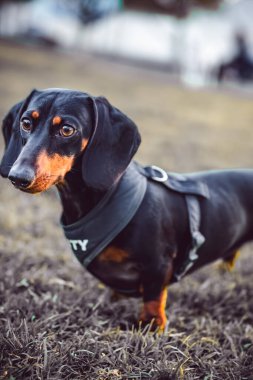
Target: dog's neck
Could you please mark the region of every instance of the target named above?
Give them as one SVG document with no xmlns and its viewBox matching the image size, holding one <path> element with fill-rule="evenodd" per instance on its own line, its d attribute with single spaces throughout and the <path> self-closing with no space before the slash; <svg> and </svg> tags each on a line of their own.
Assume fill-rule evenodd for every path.
<svg viewBox="0 0 253 380">
<path fill-rule="evenodd" d="M 73 168 L 65 177 L 63 182 L 57 185 L 57 188 L 59 193 L 63 208 L 63 223 L 67 225 L 74 223 L 87 214 L 95 207 L 102 198 L 104 196 L 105 192 L 96 191 L 93 189 L 87 187 L 84 182 L 82 176 L 81 162 L 77 161 Z"/>
</svg>

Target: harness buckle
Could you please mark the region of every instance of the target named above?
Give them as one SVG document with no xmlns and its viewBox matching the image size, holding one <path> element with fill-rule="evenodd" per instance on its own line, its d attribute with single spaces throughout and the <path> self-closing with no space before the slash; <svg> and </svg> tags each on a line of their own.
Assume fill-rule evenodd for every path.
<svg viewBox="0 0 253 380">
<path fill-rule="evenodd" d="M 152 179 L 159 182 L 166 182 L 168 179 L 168 175 L 166 171 L 154 165 L 151 166 L 152 169 L 162 175 L 160 176 L 152 176 Z"/>
<path fill-rule="evenodd" d="M 193 245 L 197 250 L 205 241 L 205 237 L 199 232 L 201 231 L 195 231 L 192 233 Z"/>
<path fill-rule="evenodd" d="M 189 253 L 189 257 L 190 261 L 195 261 L 198 259 L 198 255 L 197 252 L 200 247 L 205 241 L 205 239 L 203 235 L 198 231 L 194 231 L 192 234 L 192 248 Z"/>
</svg>

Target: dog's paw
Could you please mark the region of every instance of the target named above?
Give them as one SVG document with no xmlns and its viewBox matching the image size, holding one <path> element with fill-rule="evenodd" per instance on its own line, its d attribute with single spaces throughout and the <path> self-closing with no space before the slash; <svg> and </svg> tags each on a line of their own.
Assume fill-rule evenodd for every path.
<svg viewBox="0 0 253 380">
<path fill-rule="evenodd" d="M 222 273 L 228 272 L 232 272 L 234 270 L 235 266 L 237 260 L 240 255 L 240 252 L 238 251 L 234 253 L 234 254 L 227 258 L 221 261 L 218 265 L 218 270 Z"/>
<path fill-rule="evenodd" d="M 165 332 L 167 324 L 167 319 L 164 310 L 160 310 L 159 313 L 151 313 L 146 309 L 144 305 L 140 315 L 139 321 L 139 325 L 142 329 L 148 326 L 148 330 L 153 332 L 155 331 L 159 333 Z"/>
</svg>

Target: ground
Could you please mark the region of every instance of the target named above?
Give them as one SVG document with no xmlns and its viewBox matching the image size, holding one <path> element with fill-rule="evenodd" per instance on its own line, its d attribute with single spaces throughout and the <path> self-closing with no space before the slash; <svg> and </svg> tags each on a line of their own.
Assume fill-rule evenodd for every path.
<svg viewBox="0 0 253 380">
<path fill-rule="evenodd" d="M 109 290 L 88 274 L 73 257 L 59 225 L 61 209 L 59 201 L 54 190 L 38 196 L 24 194 L 13 188 L 9 181 L 1 179 L 0 196 L 0 379 L 78 379 L 121 380 L 136 379 L 169 380 L 175 379 L 228 380 L 253 380 L 253 247 L 249 246 L 243 248 L 234 273 L 221 274 L 215 264 L 204 268 L 169 288 L 167 311 L 169 322 L 167 332 L 159 335 L 131 327 L 138 319 L 140 301 L 135 299 L 123 299 L 114 303 L 110 301 Z M 252 99 L 246 94 L 213 88 L 206 90 L 190 90 L 172 82 L 166 74 L 146 71 L 87 55 L 79 55 L 75 52 L 62 53 L 19 46 L 0 41 L 0 117 L 14 104 L 26 96 L 32 88 L 63 87 L 79 89 L 97 95 L 104 95 L 115 105 L 136 121 L 144 140 L 136 158 L 143 163 L 160 165 L 168 170 L 180 172 L 229 167 L 253 167 L 253 114 Z"/>
</svg>

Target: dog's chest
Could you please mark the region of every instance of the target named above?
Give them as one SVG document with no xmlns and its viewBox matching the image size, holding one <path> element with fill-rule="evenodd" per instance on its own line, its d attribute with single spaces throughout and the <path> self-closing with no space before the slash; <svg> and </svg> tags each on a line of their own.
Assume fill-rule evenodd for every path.
<svg viewBox="0 0 253 380">
<path fill-rule="evenodd" d="M 140 295 L 140 277 L 138 269 L 137 263 L 132 260 L 129 256 L 127 252 L 121 249 L 111 246 L 109 246 L 94 259 L 87 269 L 97 278 L 101 281 L 106 285 L 121 293 L 136 296 Z"/>
</svg>

